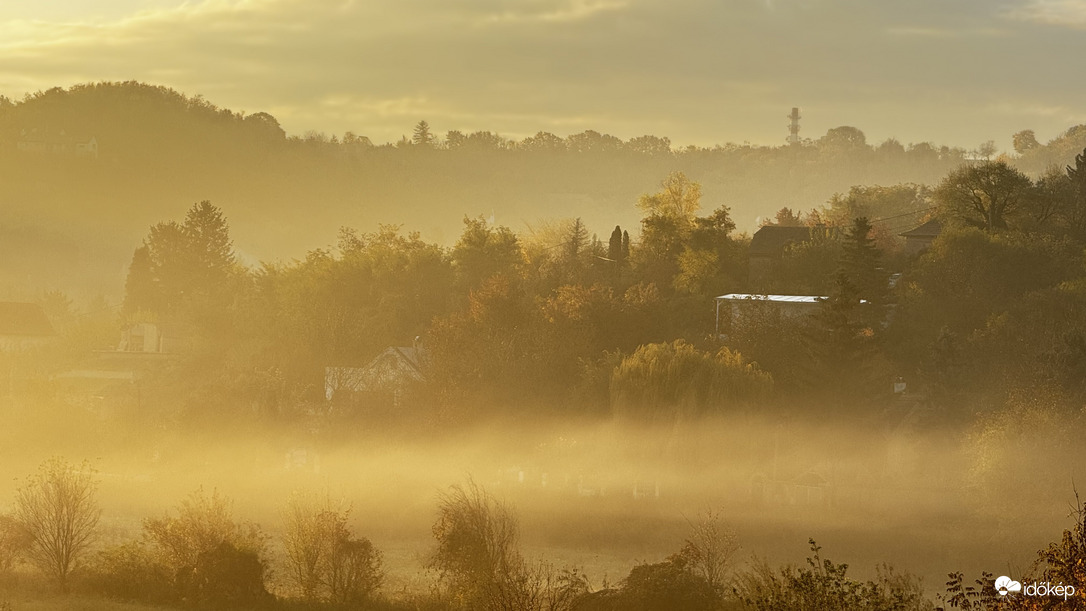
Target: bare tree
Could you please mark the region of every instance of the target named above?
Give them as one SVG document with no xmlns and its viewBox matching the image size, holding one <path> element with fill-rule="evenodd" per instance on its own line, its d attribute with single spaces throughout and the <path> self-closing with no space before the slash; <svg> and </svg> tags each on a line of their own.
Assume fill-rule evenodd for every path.
<svg viewBox="0 0 1086 611">
<path fill-rule="evenodd" d="M 76 467 L 61 458 L 53 458 L 44 462 L 17 492 L 14 515 L 29 539 L 27 555 L 31 563 L 56 580 L 62 592 L 67 590 L 69 576 L 93 541 L 101 513 L 95 498 L 97 483 L 94 477 L 95 472 L 86 461 Z"/>
<path fill-rule="evenodd" d="M 734 555 L 740 548 L 735 531 L 724 521 L 721 510 L 708 509 L 695 521 L 690 521 L 691 532 L 679 554 L 686 560 L 688 569 L 700 576 L 718 593 L 723 592 Z"/>
<path fill-rule="evenodd" d="M 307 600 L 318 600 L 321 581 L 322 558 L 327 545 L 322 516 L 326 509 L 312 497 L 295 493 L 283 511 L 285 530 L 283 542 L 286 549 L 289 576 L 302 597 Z"/>
</svg>

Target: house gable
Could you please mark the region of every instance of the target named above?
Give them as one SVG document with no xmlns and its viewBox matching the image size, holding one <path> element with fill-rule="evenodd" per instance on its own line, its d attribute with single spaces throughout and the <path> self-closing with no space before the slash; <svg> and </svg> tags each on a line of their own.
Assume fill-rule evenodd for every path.
<svg viewBox="0 0 1086 611">
<path fill-rule="evenodd" d="M 749 249 L 750 257 L 774 257 L 780 255 L 787 246 L 794 243 L 809 241 L 812 237 L 810 227 L 799 227 L 768 225 L 760 228 L 752 238 Z"/>
</svg>

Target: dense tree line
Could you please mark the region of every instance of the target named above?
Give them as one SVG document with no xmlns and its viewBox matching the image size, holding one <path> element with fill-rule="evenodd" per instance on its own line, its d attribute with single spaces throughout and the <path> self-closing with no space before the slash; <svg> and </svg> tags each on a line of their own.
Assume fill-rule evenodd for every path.
<svg viewBox="0 0 1086 611">
<path fill-rule="evenodd" d="M 206 201 L 193 206 L 183 222 L 157 223 L 133 257 L 127 285 L 126 319 L 156 321 L 191 344 L 185 366 L 171 372 L 206 390 L 189 394 L 202 410 L 252 411 L 274 417 L 322 400 L 325 367 L 360 367 L 388 346 L 423 346 L 425 379 L 411 387 L 408 414 L 416 422 L 473 421 L 481 416 L 523 414 L 616 415 L 651 421 L 682 419 L 697 414 L 784 408 L 799 395 L 822 403 L 830 413 L 859 413 L 887 403 L 892 379 L 907 378 L 940 412 L 965 417 L 977 406 L 957 405 L 954 398 L 1007 396 L 1018 384 L 1052 384 L 1069 397 L 1082 395 L 1078 341 L 1083 236 L 1078 231 L 1083 154 L 1072 165 L 1034 180 L 1000 160 L 963 164 L 932 189 L 909 185 L 887 188 L 856 188 L 805 214 L 784 209 L 776 216 L 784 224 L 807 224 L 809 238 L 783 247 L 761 285 L 748 278 L 747 237 L 737 234 L 727 206 L 702 215 L 701 186 L 679 171 L 666 176 L 656 192 L 639 197 L 640 228 L 614 227 L 606 244 L 578 218 L 520 233 L 480 218 L 465 217 L 462 234 L 453 247 L 445 248 L 389 225 L 372 234 L 343 229 L 336 249 L 311 251 L 304 259 L 250 268 L 238 265 L 223 212 Z M 716 338 L 713 297 L 727 293 L 764 292 L 825 296 L 815 315 L 785 320 L 769 308 Z M 940 218 L 945 229 L 929 250 L 918 256 L 906 254 L 886 224 Z M 338 410 L 362 418 L 382 402 L 370 396 Z"/>
<path fill-rule="evenodd" d="M 462 217 L 491 216 L 519 231 L 541 217 L 581 217 L 588 227 L 633 226 L 639 221 L 631 202 L 676 168 L 702 185 L 708 208 L 728 204 L 740 229 L 752 229 L 756 218 L 783 205 L 805 210 L 856 184 L 933 183 L 969 155 L 964 150 L 924 143 L 904 146 L 895 141 L 872 147 L 857 128 L 837 128 L 821 138 L 795 146 L 732 144 L 708 147 L 681 146 L 662 135 L 621 138 L 588 130 L 578 134 L 540 134 L 515 140 L 490 132 L 460 133 L 455 126 L 428 125 L 416 135 L 406 124 L 404 141 L 382 144 L 362 136 L 365 126 L 343 134 L 286 134 L 275 118 L 264 112 L 241 113 L 162 87 L 132 82 L 84 84 L 35 93 L 0 105 L 0 252 L 6 264 L 0 272 L 0 291 L 31 291 L 41 286 L 75 286 L 87 290 L 107 291 L 127 255 L 128 245 L 157 220 L 176 217 L 192 201 L 230 202 L 229 211 L 249 260 L 295 256 L 327 241 L 341 224 L 372 232 L 382 223 L 402 224 L 445 246 L 454 243 Z M 35 133 L 57 139 L 62 131 L 70 138 L 97 138 L 98 158 L 29 154 L 17 145 Z"/>
</svg>

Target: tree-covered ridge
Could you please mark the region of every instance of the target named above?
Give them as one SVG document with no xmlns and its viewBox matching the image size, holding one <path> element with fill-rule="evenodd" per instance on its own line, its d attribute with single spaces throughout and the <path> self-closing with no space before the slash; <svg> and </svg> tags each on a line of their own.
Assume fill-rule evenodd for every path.
<svg viewBox="0 0 1086 611">
<path fill-rule="evenodd" d="M 114 277 L 128 255 L 125 246 L 160 219 L 179 215 L 192 201 L 213 200 L 235 218 L 238 244 L 250 260 L 299 256 L 345 224 L 372 232 L 381 224 L 402 224 L 421 231 L 428 240 L 451 245 L 463 217 L 492 216 L 519 230 L 544 218 L 580 217 L 592 232 L 638 221 L 631 202 L 676 168 L 700 183 L 710 207 L 729 205 L 740 229 L 753 229 L 756 217 L 784 205 L 807 210 L 855 184 L 931 183 L 958 164 L 965 152 L 920 143 L 911 148 L 873 148 L 836 134 L 795 148 L 729 144 L 713 148 L 676 147 L 664 137 L 645 136 L 625 141 L 590 130 L 563 137 L 546 132 L 514 142 L 490 132 L 462 133 L 444 126 L 404 125 L 405 140 L 382 145 L 364 138 L 365 126 L 341 135 L 286 135 L 271 114 L 225 110 L 202 98 L 136 82 L 101 82 L 30 94 L 24 100 L 0 102 L 0 253 L 8 263 L 0 278 L 13 291 L 33 291 L 25 277 L 38 277 L 38 285 L 80 284 L 84 290 L 104 290 L 88 278 Z M 17 147 L 27 137 L 58 137 L 63 132 L 70 138 L 98 140 L 98 159 L 32 154 Z"/>
<path fill-rule="evenodd" d="M 701 185 L 706 209 L 727 204 L 739 231 L 750 231 L 781 206 L 806 212 L 856 185 L 934 184 L 964 160 L 981 154 L 931 143 L 869 143 L 858 128 L 840 127 L 792 147 L 726 143 L 710 147 L 685 146 L 659 134 L 624 139 L 590 130 L 566 135 L 543 132 L 515 140 L 490 132 L 461 133 L 454 126 L 404 125 L 405 138 L 394 143 L 374 143 L 364 136 L 366 125 L 344 134 L 286 134 L 271 114 L 223 109 L 202 98 L 147 84 L 105 82 L 57 88 L 0 103 L 0 242 L 14 289 L 28 291 L 24 277 L 34 273 L 43 284 L 85 283 L 87 277 L 114 276 L 128 254 L 121 246 L 139 238 L 149 225 L 181 213 L 190 202 L 208 199 L 223 207 L 235 222 L 237 243 L 249 261 L 299 256 L 315 245 L 325 244 L 341 224 L 375 232 L 380 224 L 404 224 L 443 246 L 454 243 L 463 217 L 490 216 L 518 231 L 543 219 L 580 217 L 591 233 L 635 225 L 639 219 L 631 203 L 675 169 Z M 17 149 L 21 138 L 34 132 L 97 138 L 98 160 L 33 155 Z M 1085 144 L 1077 133 L 1023 153 L 1021 164 L 1049 149 L 1053 157 L 1037 167 L 1028 166 L 1031 177 L 1053 164 L 1066 165 Z M 42 266 L 45 259 L 56 259 L 61 265 Z"/>
</svg>

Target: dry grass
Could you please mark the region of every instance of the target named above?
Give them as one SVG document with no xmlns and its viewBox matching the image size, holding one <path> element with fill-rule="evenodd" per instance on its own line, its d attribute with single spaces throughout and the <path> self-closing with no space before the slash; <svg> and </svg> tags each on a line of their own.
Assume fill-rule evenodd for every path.
<svg viewBox="0 0 1086 611">
<path fill-rule="evenodd" d="M 104 598 L 81 595 L 69 595 L 30 593 L 22 592 L 18 593 L 0 592 L 0 609 L 8 610 L 3 607 L 3 603 L 8 603 L 11 611 L 165 611 L 172 608 L 135 603 L 120 602 Z"/>
</svg>

